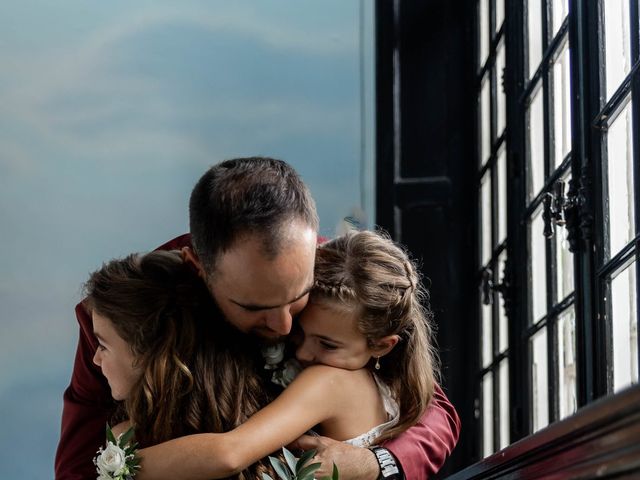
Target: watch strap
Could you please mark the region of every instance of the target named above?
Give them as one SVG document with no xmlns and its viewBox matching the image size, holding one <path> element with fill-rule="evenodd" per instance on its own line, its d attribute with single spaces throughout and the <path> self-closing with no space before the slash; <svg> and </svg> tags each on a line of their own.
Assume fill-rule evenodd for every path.
<svg viewBox="0 0 640 480">
<path fill-rule="evenodd" d="M 378 480 L 404 480 L 404 477 L 396 460 L 389 450 L 383 447 L 376 446 L 368 447 L 375 455 L 380 468 L 380 475 L 378 476 Z"/>
</svg>

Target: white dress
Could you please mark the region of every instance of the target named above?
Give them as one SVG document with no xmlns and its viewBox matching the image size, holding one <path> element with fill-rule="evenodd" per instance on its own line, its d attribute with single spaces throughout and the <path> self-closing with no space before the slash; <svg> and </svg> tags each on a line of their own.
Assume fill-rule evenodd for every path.
<svg viewBox="0 0 640 480">
<path fill-rule="evenodd" d="M 374 444 L 374 440 L 386 430 L 394 426 L 399 421 L 399 408 L 397 402 L 393 397 L 390 389 L 385 383 L 378 379 L 376 375 L 373 375 L 379 390 L 386 411 L 388 416 L 388 421 L 375 427 L 368 431 L 352 439 L 345 440 L 345 443 L 360 447 L 368 447 Z"/>
</svg>

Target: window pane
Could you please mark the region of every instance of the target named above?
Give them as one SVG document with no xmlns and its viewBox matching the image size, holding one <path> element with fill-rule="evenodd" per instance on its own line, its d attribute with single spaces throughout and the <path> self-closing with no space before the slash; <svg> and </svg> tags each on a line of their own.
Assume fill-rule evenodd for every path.
<svg viewBox="0 0 640 480">
<path fill-rule="evenodd" d="M 497 303 L 495 307 L 498 311 L 498 316 L 499 320 L 498 325 L 498 348 L 500 353 L 504 352 L 508 347 L 508 321 L 505 313 L 502 295 L 499 295 L 500 300 Z M 504 279 L 502 278 L 505 267 L 507 256 L 506 250 L 503 250 L 499 258 L 497 272 L 495 272 L 499 275 L 500 283 Z"/>
<path fill-rule="evenodd" d="M 613 278 L 611 287 L 612 295 L 612 309 L 613 351 L 613 387 L 615 392 L 638 381 L 637 325 L 638 327 L 636 287 L 636 266 L 634 262 Z"/>
<path fill-rule="evenodd" d="M 554 238 L 556 251 L 556 276 L 557 294 L 556 303 L 562 300 L 574 290 L 574 261 L 573 254 L 569 251 L 568 230 L 563 226 L 556 225 Z M 562 179 L 567 186 L 569 185 L 570 175 Z"/>
<path fill-rule="evenodd" d="M 500 384 L 499 388 L 500 392 L 499 402 L 500 406 L 500 449 L 504 448 L 510 444 L 510 412 L 509 385 L 509 368 L 508 359 L 504 359 L 500 364 L 499 369 L 499 378 Z"/>
<path fill-rule="evenodd" d="M 543 111 L 543 89 L 540 88 L 533 99 L 529 109 L 529 177 L 530 183 L 529 198 L 533 198 L 539 193 L 543 186 L 544 178 L 544 134 Z"/>
<path fill-rule="evenodd" d="M 507 236 L 507 184 L 506 161 L 506 150 L 503 146 L 500 151 L 497 162 L 498 200 L 497 212 L 498 220 L 498 235 L 497 244 L 501 244 Z"/>
<path fill-rule="evenodd" d="M 605 49 L 606 79 L 606 99 L 610 98 L 613 93 L 617 90 L 629 72 L 631 67 L 629 4 L 629 0 L 608 0 L 602 3 L 604 9 Z"/>
<path fill-rule="evenodd" d="M 608 194 L 609 245 L 610 257 L 614 256 L 622 248 L 635 236 L 634 189 L 634 184 L 632 134 L 631 101 L 629 103 L 610 127 L 607 140 L 608 151 L 607 158 Z"/>
<path fill-rule="evenodd" d="M 535 334 L 531 340 L 532 358 L 532 385 L 533 425 L 533 433 L 548 425 L 548 413 L 549 415 L 548 400 L 547 339 L 547 332 L 545 327 Z"/>
<path fill-rule="evenodd" d="M 481 124 L 480 131 L 481 139 L 480 137 L 481 145 L 481 164 L 484 164 L 490 156 L 491 148 L 491 120 L 490 103 L 491 99 L 490 94 L 490 82 L 487 74 L 485 75 L 485 79 L 483 83 L 481 94 Z"/>
<path fill-rule="evenodd" d="M 577 386 L 576 381 L 575 317 L 574 307 L 572 307 L 559 317 L 556 327 L 556 331 L 558 344 L 558 377 L 559 381 L 558 390 L 560 419 L 564 418 L 575 412 L 577 408 L 576 391 Z"/>
<path fill-rule="evenodd" d="M 531 265 L 530 289 L 532 297 L 532 318 L 535 323 L 546 314 L 547 308 L 546 296 L 547 292 L 546 269 L 546 257 L 545 238 L 543 234 L 544 228 L 544 224 L 542 216 L 542 208 L 539 208 L 534 214 L 531 223 L 530 239 Z"/>
<path fill-rule="evenodd" d="M 564 20 L 568 13 L 568 0 L 552 0 L 552 35 L 555 36 L 562 24 Z"/>
<path fill-rule="evenodd" d="M 505 66 L 505 45 L 502 41 L 498 47 L 495 66 L 496 72 L 497 108 L 497 136 L 500 136 L 503 132 L 506 122 L 506 98 L 503 86 L 503 74 Z"/>
<path fill-rule="evenodd" d="M 528 0 L 528 69 L 529 77 L 533 76 L 542 58 L 542 35 L 541 0 Z"/>
<path fill-rule="evenodd" d="M 491 181 L 490 170 L 487 170 L 482 180 L 481 190 L 482 228 L 482 264 L 487 265 L 490 260 L 492 253 L 491 209 Z"/>
<path fill-rule="evenodd" d="M 563 51 L 554 64 L 553 72 L 554 76 L 553 80 L 554 96 L 554 141 L 555 145 L 554 152 L 554 169 L 558 167 L 562 162 L 571 149 L 571 125 L 570 78 L 569 49 L 567 44 Z"/>
<path fill-rule="evenodd" d="M 493 382 L 492 373 L 488 372 L 485 376 L 482 382 L 482 412 L 483 450 L 483 456 L 485 457 L 492 454 L 494 452 L 493 443 L 493 422 L 494 418 L 493 411 Z"/>
<path fill-rule="evenodd" d="M 569 250 L 568 231 L 564 226 L 555 226 L 556 258 L 557 302 L 561 301 L 574 290 L 574 278 L 573 255 Z"/>
<path fill-rule="evenodd" d="M 490 365 L 493 359 L 493 344 L 492 337 L 493 333 L 492 322 L 492 305 L 488 305 L 482 304 L 482 355 L 482 366 L 485 368 Z"/>
<path fill-rule="evenodd" d="M 479 0 L 479 9 L 478 13 L 479 17 L 480 52 L 479 59 L 479 67 L 482 68 L 486 61 L 488 55 L 489 47 L 489 0 Z"/>
<path fill-rule="evenodd" d="M 496 32 L 501 28 L 502 24 L 504 21 L 504 1 L 506 0 L 496 0 L 495 4 L 496 12 Z"/>
</svg>

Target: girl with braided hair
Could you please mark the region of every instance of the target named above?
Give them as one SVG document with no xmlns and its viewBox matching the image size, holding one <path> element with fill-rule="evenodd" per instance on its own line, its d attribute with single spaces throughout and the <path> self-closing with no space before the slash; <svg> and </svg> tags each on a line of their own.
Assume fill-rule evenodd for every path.
<svg viewBox="0 0 640 480">
<path fill-rule="evenodd" d="M 359 446 L 370 446 L 394 437 L 417 423 L 435 393 L 436 359 L 431 340 L 431 312 L 428 305 L 428 295 L 413 264 L 404 250 L 382 234 L 369 231 L 349 233 L 319 246 L 316 257 L 315 280 L 307 306 L 299 316 L 297 330 L 292 334 L 296 358 L 304 368 L 276 399 L 230 432 L 191 435 L 141 450 L 142 464 L 138 479 L 221 478 L 234 474 L 256 461 L 290 443 L 310 429 L 319 434 Z"/>
</svg>

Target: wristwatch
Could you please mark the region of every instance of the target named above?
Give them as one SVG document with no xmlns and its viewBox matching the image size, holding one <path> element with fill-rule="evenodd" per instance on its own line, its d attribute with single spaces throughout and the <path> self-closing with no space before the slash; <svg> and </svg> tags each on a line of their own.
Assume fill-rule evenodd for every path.
<svg viewBox="0 0 640 480">
<path fill-rule="evenodd" d="M 401 470 L 400 466 L 396 461 L 395 457 L 386 448 L 377 446 L 368 447 L 375 455 L 380 468 L 380 474 L 377 480 L 404 480 L 404 475 Z"/>
</svg>

